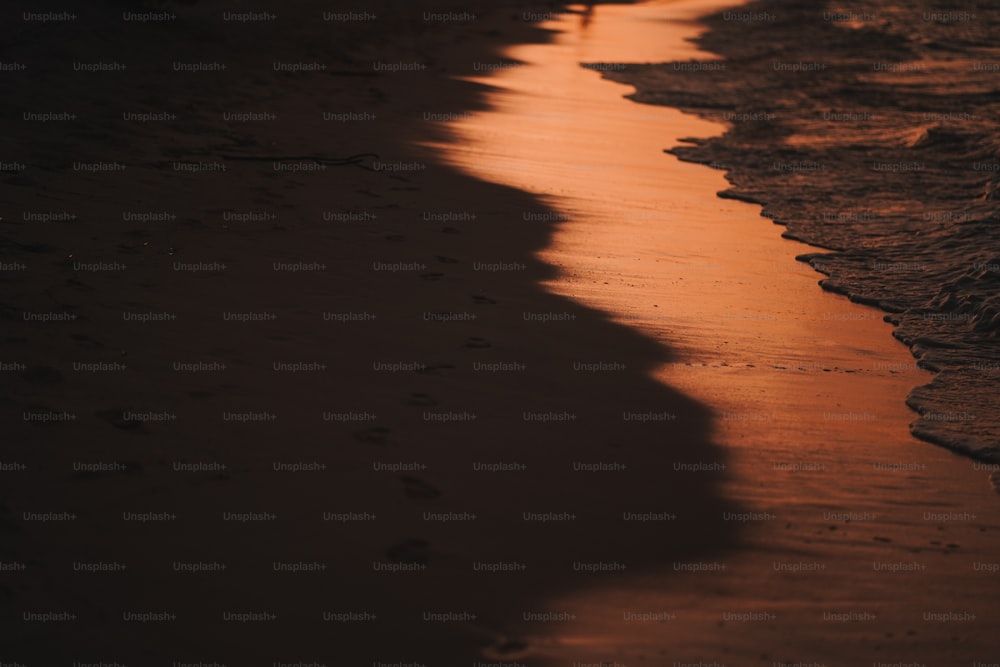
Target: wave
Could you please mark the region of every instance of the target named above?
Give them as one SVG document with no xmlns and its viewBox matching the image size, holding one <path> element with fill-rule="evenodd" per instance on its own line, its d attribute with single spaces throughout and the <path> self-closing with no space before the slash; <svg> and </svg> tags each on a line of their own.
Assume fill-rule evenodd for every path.
<svg viewBox="0 0 1000 667">
<path fill-rule="evenodd" d="M 680 63 L 622 65 L 603 71 L 606 78 L 634 85 L 636 102 L 671 106 L 729 124 L 722 137 L 689 139 L 668 151 L 685 160 L 724 169 L 732 187 L 719 195 L 762 204 L 762 215 L 785 227 L 784 235 L 824 250 L 799 256 L 825 275 L 821 287 L 886 311 L 896 338 L 908 345 L 920 365 L 938 373 L 930 384 L 913 389 L 906 401 L 920 416 L 910 425 L 914 436 L 983 460 L 1000 461 L 1000 211 L 1000 96 L 995 85 L 1000 69 L 1000 8 L 989 2 L 894 1 L 822 2 L 776 0 L 755 2 L 706 17 L 709 30 L 696 41 L 702 49 L 718 55 L 718 59 Z"/>
</svg>

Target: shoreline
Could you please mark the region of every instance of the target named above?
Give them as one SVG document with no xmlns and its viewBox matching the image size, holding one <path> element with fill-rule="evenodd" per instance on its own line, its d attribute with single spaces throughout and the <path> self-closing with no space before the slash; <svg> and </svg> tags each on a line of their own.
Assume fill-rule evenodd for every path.
<svg viewBox="0 0 1000 667">
<path fill-rule="evenodd" d="M 821 274 L 821 289 L 881 310 L 895 337 L 933 377 L 910 387 L 905 400 L 915 415 L 908 428 L 921 440 L 983 462 L 1000 462 L 994 439 L 992 385 L 997 366 L 991 339 L 994 317 L 989 296 L 994 266 L 989 257 L 991 183 L 971 182 L 961 177 L 976 143 L 962 144 L 963 138 L 988 129 L 963 123 L 989 115 L 978 111 L 983 102 L 976 90 L 989 83 L 968 80 L 962 105 L 975 107 L 977 113 L 954 112 L 949 96 L 961 96 L 958 88 L 932 102 L 950 75 L 939 71 L 947 62 L 961 70 L 956 55 L 937 62 L 935 52 L 901 31 L 925 31 L 925 41 L 946 43 L 956 35 L 925 17 L 921 25 L 900 27 L 887 15 L 820 12 L 794 3 L 751 3 L 743 13 L 714 9 L 699 18 L 707 28 L 695 42 L 706 49 L 698 60 L 675 62 L 672 71 L 642 65 L 605 71 L 606 78 L 637 86 L 629 98 L 644 104 L 671 104 L 707 120 L 725 123 L 723 134 L 678 136 L 668 152 L 684 160 L 724 171 L 726 181 L 718 196 L 762 205 L 761 215 L 783 228 L 782 236 L 814 247 L 797 257 Z M 910 108 L 905 98 L 912 83 L 928 86 L 923 95 L 912 93 L 924 113 L 885 114 L 870 99 L 891 100 L 890 107 Z M 908 229 L 922 220 L 918 249 L 906 247 L 908 236 L 892 234 L 896 227 Z M 979 224 L 980 243 L 958 246 L 951 235 L 971 234 L 973 222 Z M 924 72 L 926 77 L 907 81 L 878 77 L 873 73 Z M 1000 18 L 994 13 L 975 21 L 976 30 L 987 30 Z M 869 46 L 856 58 L 848 55 L 861 42 Z M 780 93 L 796 86 L 801 99 Z M 879 181 L 864 180 L 867 172 L 879 172 Z M 975 173 L 990 163 L 973 160 Z M 879 241 L 857 241 L 868 234 Z M 825 42 L 829 48 L 810 49 Z M 809 40 L 799 38 L 811 29 Z"/>
<path fill-rule="evenodd" d="M 547 597 L 590 585 L 590 572 L 571 565 L 625 558 L 636 573 L 667 559 L 706 557 L 735 545 L 739 531 L 715 526 L 715 516 L 740 510 L 715 493 L 719 481 L 671 472 L 671 464 L 725 459 L 709 439 L 710 418 L 704 406 L 648 376 L 669 353 L 657 342 L 538 286 L 554 272 L 533 256 L 548 243 L 556 218 L 540 198 L 459 174 L 408 143 L 450 136 L 452 118 L 484 108 L 483 84 L 453 79 L 478 63 L 509 64 L 496 50 L 508 42 L 541 42 L 551 35 L 520 20 L 514 7 L 492 9 L 469 24 L 426 25 L 403 9 L 391 22 L 339 27 L 300 20 L 320 4 L 281 9 L 282 31 L 255 24 L 219 27 L 210 2 L 176 9 L 186 16 L 177 34 L 150 24 L 158 36 L 198 37 L 199 52 L 184 61 L 227 64 L 228 69 L 164 73 L 163 44 L 116 22 L 101 34 L 101 13 L 82 16 L 76 33 L 63 26 L 26 26 L 39 39 L 19 43 L 19 60 L 52 63 L 48 78 L 17 80 L 13 97 L 36 109 L 72 92 L 80 122 L 27 128 L 9 148 L 29 168 L 4 177 L 3 196 L 31 211 L 66 209 L 76 220 L 5 226 L 5 251 L 27 269 L 12 276 L 4 313 L 14 326 L 0 352 L 19 367 L 5 376 L 4 415 L 12 425 L 0 505 L 6 562 L 19 565 L 3 589 L 0 655 L 5 661 L 65 663 L 83 656 L 145 664 L 187 661 L 269 664 L 273 661 L 469 663 L 490 652 L 517 653 L 509 622 L 528 613 L 544 628 Z M 75 50 L 94 50 L 98 32 L 132 55 L 123 79 L 81 79 L 59 64 Z M 275 72 L 267 56 L 280 50 L 282 62 L 325 62 L 326 71 Z M 428 64 L 427 71 L 367 71 L 368 61 Z M 117 122 L 121 109 L 138 114 L 177 114 L 174 121 Z M 65 170 L 72 162 L 126 164 L 125 170 Z M 226 121 L 226 112 L 274 114 L 277 121 Z M 590 365 L 612 355 L 625 370 L 593 373 Z M 58 313 L 66 317 L 25 319 L 23 313 Z"/>
<path fill-rule="evenodd" d="M 304 20 L 283 36 L 287 62 L 337 61 L 335 72 L 244 74 L 269 65 L 258 47 L 265 25 L 216 34 L 209 4 L 189 8 L 209 62 L 225 57 L 240 78 L 134 81 L 136 113 L 183 98 L 200 101 L 184 125 L 91 126 L 60 133 L 35 127 L 16 148 L 41 167 L 5 176 L 3 195 L 33 210 L 76 209 L 80 224 L 6 226 L 5 250 L 29 268 L 13 277 L 3 313 L 15 326 L 0 353 L 23 367 L 5 376 L 4 415 L 14 423 L 0 498 L 0 529 L 7 536 L 0 587 L 0 660 L 53 664 L 82 659 L 158 665 L 178 661 L 258 665 L 280 662 L 564 665 L 599 660 L 661 665 L 696 659 L 736 664 L 796 660 L 855 665 L 859 655 L 951 665 L 957 656 L 989 659 L 994 570 L 1000 527 L 980 470 L 897 431 L 906 407 L 892 397 L 904 379 L 924 372 L 905 363 L 878 317 L 814 286 L 815 276 L 746 204 L 715 199 L 722 175 L 674 161 L 656 146 L 673 126 L 712 133 L 713 124 L 628 102 L 592 68 L 546 69 L 575 61 L 565 48 L 601 48 L 607 18 L 641 16 L 649 7 L 604 6 L 565 17 L 563 34 L 519 21 L 516 6 L 493 10 L 466 24 L 427 25 L 418 12 L 336 33 Z M 61 173 L 69 139 L 85 161 L 130 163 L 123 172 Z M 456 161 L 526 181 L 514 188 L 458 171 Z M 281 123 L 226 123 L 236 100 L 242 111 L 276 113 Z M 385 62 L 428 64 L 428 71 L 362 71 L 368 55 Z M 100 86 L 76 82 L 82 114 L 99 112 Z M 504 102 L 504 82 L 523 76 L 541 87 Z M 613 49 L 643 47 L 635 24 L 605 43 Z M 980 622 L 926 621 L 921 613 L 983 613 Z M 642 22 L 656 49 L 692 48 L 669 44 L 656 20 Z M 172 169 L 172 161 L 226 165 L 226 171 Z M 124 271 L 82 272 L 73 263 L 127 265 Z M 65 320 L 26 321 L 19 312 L 67 313 Z M 496 77 L 481 78 L 473 63 L 490 62 Z M 498 141 L 502 150 L 476 150 L 478 140 Z M 589 45 L 565 46 L 573 35 L 589 35 Z M 169 214 L 126 221 L 122 213 Z M 93 45 L 92 32 L 65 46 Z"/>
<path fill-rule="evenodd" d="M 673 660 L 750 664 L 773 661 L 851 665 L 864 660 L 942 664 L 968 659 L 986 660 L 994 648 L 986 626 L 998 585 L 990 574 L 998 542 L 995 500 L 987 479 L 990 468 L 915 439 L 908 433 L 907 391 L 928 375 L 891 336 L 880 312 L 817 288 L 815 270 L 794 258 L 805 250 L 799 242 L 781 238 L 752 205 L 715 195 L 727 186 L 721 174 L 659 152 L 684 136 L 714 136 L 725 128 L 663 106 L 639 105 L 624 99 L 629 90 L 601 80 L 576 62 L 659 62 L 702 56 L 681 41 L 705 6 L 694 3 L 668 3 L 660 8 L 677 22 L 677 39 L 667 39 L 663 15 L 648 6 L 597 8 L 586 32 L 572 21 L 558 22 L 563 31 L 552 45 L 512 48 L 509 56 L 529 66 L 493 79 L 493 110 L 467 119 L 451 159 L 476 175 L 547 196 L 560 221 L 552 244 L 539 255 L 560 272 L 545 284 L 553 292 L 607 312 L 616 321 L 669 344 L 673 355 L 655 371 L 654 378 L 705 403 L 713 412 L 713 438 L 727 455 L 724 461 L 706 455 L 679 475 L 724 476 L 723 495 L 743 508 L 728 517 L 740 526 L 740 545 L 713 558 L 665 561 L 660 571 L 639 575 L 604 573 L 590 589 L 552 599 L 554 607 L 575 610 L 590 619 L 540 633 L 521 627 L 543 665 L 599 660 L 670 665 Z M 946 624 L 929 628 L 920 610 L 934 614 L 935 605 L 979 613 L 954 641 Z M 641 51 L 646 28 L 659 36 L 659 51 Z"/>
</svg>

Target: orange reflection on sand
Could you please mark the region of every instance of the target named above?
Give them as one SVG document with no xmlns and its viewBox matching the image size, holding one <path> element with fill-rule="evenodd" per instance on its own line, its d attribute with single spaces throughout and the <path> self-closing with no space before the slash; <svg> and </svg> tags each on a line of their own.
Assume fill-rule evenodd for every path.
<svg viewBox="0 0 1000 667">
<path fill-rule="evenodd" d="M 651 126 L 662 128 L 664 137 L 672 111 L 633 105 L 624 118 L 620 96 L 629 89 L 608 83 L 599 99 L 595 99 L 594 83 L 604 60 L 650 62 L 690 57 L 696 52 L 691 48 L 678 49 L 671 41 L 654 38 L 664 30 L 661 2 L 641 7 L 608 6 L 596 9 L 590 25 L 576 27 L 572 13 L 550 24 L 569 31 L 557 34 L 553 44 L 516 46 L 508 51 L 509 61 L 522 63 L 473 80 L 494 88 L 488 100 L 493 110 L 471 115 L 456 126 L 457 142 L 448 147 L 450 157 L 465 169 L 481 177 L 545 195 L 567 195 L 580 206 L 598 206 L 604 214 L 622 210 L 618 202 L 624 197 L 640 205 L 654 205 L 665 212 L 673 206 L 662 198 L 663 159 L 653 147 L 657 139 L 640 134 Z M 610 109 L 604 121 L 625 126 L 612 133 L 592 125 L 603 118 L 601 108 Z M 691 119 L 690 129 L 709 133 L 716 125 Z M 621 129 L 630 130 L 635 140 L 624 144 L 617 140 Z M 622 20 L 600 20 L 604 14 L 618 15 Z M 623 54 L 622 44 L 634 45 L 632 50 Z M 580 63 L 592 63 L 592 68 L 580 67 Z"/>
<path fill-rule="evenodd" d="M 870 634 L 889 646 L 895 637 L 927 659 L 948 642 L 945 630 L 924 631 L 919 640 L 905 639 L 899 620 L 937 594 L 970 586 L 968 568 L 948 568 L 947 554 L 923 555 L 940 566 L 940 577 L 903 590 L 871 567 L 871 562 L 912 559 L 911 549 L 940 544 L 937 527 L 920 518 L 925 510 L 951 505 L 953 496 L 982 483 L 965 463 L 909 436 L 905 393 L 930 378 L 893 339 L 880 313 L 819 290 L 817 272 L 793 259 L 809 247 L 780 238 L 780 230 L 759 216 L 759 207 L 715 197 L 727 184 L 721 172 L 681 162 L 661 152 L 683 137 L 717 135 L 723 127 L 667 109 L 623 101 L 631 89 L 600 79 L 599 67 L 583 68 L 579 63 L 652 62 L 710 58 L 682 40 L 693 32 L 689 20 L 713 8 L 705 2 L 653 2 L 638 6 L 597 6 L 588 14 L 567 15 L 546 25 L 558 31 L 551 44 L 513 47 L 507 56 L 522 64 L 475 80 L 491 87 L 488 110 L 454 124 L 455 141 L 444 146 L 445 159 L 476 176 L 538 194 L 565 219 L 539 258 L 560 269 L 549 290 L 605 311 L 680 351 L 680 360 L 663 368 L 656 377 L 716 409 L 717 438 L 732 456 L 724 473 L 726 495 L 751 510 L 776 518 L 744 525 L 745 547 L 707 574 L 678 573 L 675 563 L 665 563 L 658 574 L 597 576 L 581 581 L 580 590 L 552 603 L 576 610 L 579 618 L 567 628 L 510 628 L 528 647 L 526 655 L 549 657 L 553 663 L 653 660 L 644 664 L 717 660 L 746 665 L 778 650 L 791 661 L 857 664 Z M 830 625 L 819 611 L 860 607 L 877 611 L 883 623 Z M 828 570 L 791 576 L 773 566 L 775 562 L 829 562 Z M 723 622 L 732 612 L 774 613 L 782 625 Z M 872 464 L 876 461 L 918 461 L 924 472 L 908 476 Z M 991 533 L 968 546 L 985 557 L 1000 545 Z M 828 519 L 846 513 L 880 516 L 881 520 L 849 524 Z M 662 622 L 628 621 L 633 612 L 662 614 Z M 987 507 L 993 500 L 984 492 L 962 501 Z M 994 594 L 983 590 L 980 604 Z"/>
</svg>

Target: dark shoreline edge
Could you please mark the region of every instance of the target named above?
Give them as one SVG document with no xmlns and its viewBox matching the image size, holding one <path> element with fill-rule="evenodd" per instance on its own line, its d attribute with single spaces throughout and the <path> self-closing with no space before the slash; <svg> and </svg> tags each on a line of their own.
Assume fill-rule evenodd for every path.
<svg viewBox="0 0 1000 667">
<path fill-rule="evenodd" d="M 518 641 L 521 612 L 557 593 L 597 584 L 555 560 L 565 549 L 594 560 L 625 553 L 633 572 L 724 552 L 737 543 L 740 526 L 721 517 L 739 509 L 719 494 L 720 475 L 673 471 L 671 464 L 726 461 L 712 437 L 712 414 L 707 407 L 650 379 L 650 370 L 673 357 L 660 343 L 539 287 L 555 271 L 529 259 L 549 241 L 557 215 L 526 225 L 518 213 L 548 211 L 537 197 L 470 178 L 426 158 L 414 142 L 447 138 L 447 128 L 419 121 L 422 94 L 449 113 L 482 108 L 481 86 L 452 80 L 475 58 L 495 58 L 508 43 L 546 39 L 546 34 L 515 19 L 520 7 L 542 14 L 558 7 L 525 3 L 483 12 L 511 12 L 509 32 L 439 31 L 403 11 L 390 25 L 287 27 L 271 33 L 262 25 L 224 34 L 208 18 L 221 3 L 148 5 L 187 16 L 173 39 L 153 24 L 144 35 L 106 17 L 143 2 L 92 6 L 75 24 L 25 27 L 11 20 L 5 55 L 44 74 L 10 83 L 17 109 L 70 109 L 91 120 L 117 104 L 143 112 L 183 108 L 191 123 L 121 125 L 119 120 L 31 126 L 7 139 L 8 153 L 31 166 L 0 184 L 2 201 L 16 208 L 68 209 L 82 219 L 68 227 L 3 224 L 0 252 L 29 269 L 5 278 L 3 358 L 25 363 L 24 373 L 2 375 L 8 457 L 28 467 L 5 482 L 0 501 L 5 559 L 30 564 L 13 587 L 0 589 L 0 645 L 5 659 L 56 664 L 91 656 L 150 665 L 177 659 L 236 662 L 309 655 L 336 665 L 411 655 L 444 665 L 479 657 L 486 646 L 511 659 L 532 648 Z M 152 67 L 174 58 L 169 39 L 198 46 L 197 60 L 227 62 L 236 70 L 269 60 L 267 48 L 288 48 L 288 60 L 323 59 L 327 45 L 344 66 L 315 80 L 281 75 L 269 82 L 151 76 Z M 386 128 L 323 133 L 320 126 L 290 122 L 277 128 L 224 125 L 220 114 L 278 105 L 280 117 L 341 94 L 345 111 L 396 117 Z M 402 614 L 432 607 L 459 609 L 469 595 L 488 611 L 468 633 L 436 626 L 411 639 Z M 472 558 L 537 559 L 517 582 L 485 584 L 465 573 Z M 218 623 L 218 610 L 266 607 L 295 604 L 266 634 Z M 331 627 L 313 619 L 331 600 L 347 609 L 390 608 L 386 626 Z M 76 56 L 130 61 L 121 86 L 69 75 L 66 62 Z M 333 497 L 338 509 L 377 509 L 379 522 L 333 533 L 313 518 Z M 387 61 L 426 61 L 434 67 L 423 85 L 366 70 L 365 55 L 376 52 Z M 589 518 L 583 527 L 525 529 L 513 511 L 557 510 L 567 505 Z M 470 477 L 468 458 L 527 460 L 532 469 L 516 482 Z M 336 379 L 274 379 L 270 359 L 330 360 Z M 328 561 L 329 578 L 292 583 L 264 570 L 272 559 Z M 332 265 L 320 281 L 295 283 L 270 273 L 271 261 L 313 261 L 319 253 Z M 543 371 L 513 382 L 467 372 L 473 360 L 503 361 L 511 356 Z M 276 475 L 270 466 L 281 460 L 334 462 L 343 467 L 320 482 Z M 470 510 L 486 516 L 459 535 L 416 519 L 422 510 Z M 628 461 L 629 473 L 595 482 L 563 471 L 574 459 Z M 236 156 L 229 181 L 170 172 L 171 161 L 215 162 L 222 154 Z M 323 156 L 330 178 L 268 173 L 286 156 Z M 378 211 L 378 225 L 323 226 L 314 214 L 324 208 Z M 170 572 L 170 559 L 231 562 L 230 574 L 191 579 Z M 592 379 L 568 370 L 571 359 L 620 359 L 629 373 Z M 314 324 L 326 309 L 380 312 L 380 327 Z M 376 560 L 430 568 L 427 578 L 384 580 L 358 564 Z M 219 524 L 218 513 L 239 509 L 292 517 L 267 528 Z M 621 510 L 683 507 L 680 521 L 623 526 Z M 373 459 L 428 461 L 432 472 L 360 476 Z M 545 411 L 562 405 L 588 417 L 575 424 L 526 425 L 521 410 Z M 484 208 L 475 226 L 427 224 L 420 211 Z M 332 405 L 378 413 L 375 423 L 318 424 L 317 414 Z M 486 423 L 442 426 L 419 416 L 427 409 L 480 411 Z M 513 277 L 471 271 L 471 261 L 522 259 L 531 268 Z M 74 560 L 128 562 L 129 575 L 73 575 Z M 281 217 L 261 225 L 222 224 L 227 209 L 274 210 Z M 377 170 L 371 160 L 337 159 L 371 153 L 388 163 L 427 160 L 427 175 Z M 120 610 L 180 610 L 178 622 L 129 625 Z M 219 410 L 275 412 L 278 422 L 234 426 L 218 419 Z M 577 320 L 554 332 L 522 319 L 523 311 L 573 313 Z M 417 372 L 373 374 L 366 350 L 375 358 L 427 361 Z M 622 424 L 622 408 L 676 411 L 672 423 Z M 21 610 L 71 610 L 80 620 L 63 624 L 25 624 Z M 65 173 L 75 160 L 128 163 L 121 175 Z M 218 324 L 221 309 L 275 312 L 275 322 Z M 123 209 L 172 210 L 177 220 L 122 224 Z M 420 311 L 475 312 L 477 321 L 419 325 Z M 422 274 L 373 274 L 373 260 L 426 263 Z M 174 372 L 171 362 L 226 363 L 225 377 Z M 79 520 L 41 525 L 22 519 L 22 512 L 71 510 Z M 132 524 L 120 515 L 131 511 L 175 512 L 178 522 Z M 73 261 L 128 263 L 127 273 L 78 273 Z M 176 322 L 122 323 L 124 311 L 178 313 Z M 76 360 L 129 366 L 122 374 L 69 372 Z M 121 461 L 121 470 L 71 472 L 74 461 Z M 176 473 L 172 462 L 222 461 L 228 468 Z M 71 312 L 71 322 L 27 323 L 22 313 Z M 73 423 L 22 420 L 25 410 L 46 414 L 75 413 Z M 169 268 L 176 262 L 230 264 L 191 275 Z M 284 21 L 324 5 L 313 1 L 279 10 Z M 131 415 L 176 413 L 176 421 L 145 420 Z M 380 13 L 406 3 L 383 2 L 371 10 Z"/>
<path fill-rule="evenodd" d="M 683 139 L 684 144 L 664 150 L 684 161 L 721 169 L 732 186 L 717 195 L 762 206 L 761 216 L 785 228 L 781 236 L 825 251 L 803 253 L 795 257 L 827 277 L 818 282 L 823 289 L 887 313 L 883 320 L 894 325 L 893 336 L 909 348 L 921 368 L 937 373 L 931 383 L 914 388 L 904 400 L 919 417 L 909 425 L 913 436 L 978 461 L 1000 464 L 995 421 L 983 427 L 936 429 L 931 418 L 943 414 L 958 418 L 971 412 L 946 412 L 954 400 L 963 396 L 959 382 L 970 382 L 968 376 L 950 383 L 956 365 L 947 355 L 950 344 L 936 339 L 914 321 L 916 316 L 945 317 L 932 305 L 921 306 L 883 293 L 866 294 L 864 283 L 847 272 L 851 261 L 871 261 L 871 255 L 844 246 L 835 235 L 827 237 L 816 227 L 798 223 L 802 216 L 819 208 L 806 200 L 827 201 L 833 187 L 845 185 L 838 180 L 829 185 L 811 183 L 799 193 L 781 187 L 762 161 L 775 155 L 791 164 L 827 164 L 850 155 L 849 149 L 840 153 L 812 147 L 786 146 L 765 155 L 762 151 L 800 133 L 803 128 L 816 131 L 798 112 L 795 95 L 786 91 L 806 79 L 790 79 L 785 72 L 765 73 L 779 60 L 825 68 L 823 57 L 832 43 L 839 56 L 856 49 L 857 67 L 840 81 L 838 91 L 847 91 L 854 73 L 872 65 L 866 49 L 874 49 L 874 57 L 898 62 L 917 57 L 922 44 L 914 44 L 899 35 L 882 32 L 876 24 L 847 31 L 838 27 L 839 15 L 826 7 L 831 3 L 812 3 L 801 0 L 755 0 L 701 17 L 706 29 L 693 43 L 721 59 L 672 64 L 673 71 L 656 64 L 629 64 L 601 73 L 606 78 L 635 87 L 637 92 L 625 96 L 639 103 L 667 106 L 730 126 L 720 137 Z M 933 149 L 963 140 L 983 143 L 982 155 L 990 155 L 985 137 L 964 137 L 949 126 L 938 126 L 906 139 L 902 151 L 894 153 L 876 144 L 869 154 L 924 156 Z M 977 190 L 959 189 L 960 203 L 972 218 L 987 224 L 996 219 L 994 179 L 987 179 Z M 990 355 L 988 341 L 997 335 L 998 319 L 993 305 L 985 302 L 957 305 L 961 316 L 974 317 L 982 337 L 981 353 Z M 986 380 L 965 389 L 965 397 L 978 390 L 976 405 L 979 418 L 995 413 L 996 401 L 986 397 L 997 388 Z M 844 99 L 844 106 L 871 109 L 860 95 Z M 886 104 L 893 104 L 890 94 L 873 86 L 874 108 L 881 96 Z M 947 96 L 928 101 L 928 108 L 949 110 Z M 969 94 L 967 103 L 985 105 L 989 99 Z M 813 31 L 807 41 L 802 38 L 804 24 Z M 935 26 L 934 38 L 943 41 L 941 27 Z M 850 194 L 860 200 L 867 192 L 858 189 Z M 805 84 L 805 96 L 820 88 Z M 953 307 L 941 297 L 937 301 L 942 308 Z M 864 16 L 863 6 L 847 14 Z M 903 179 L 895 179 L 894 186 L 905 187 Z M 994 367 L 1000 359 L 989 357 Z"/>
</svg>

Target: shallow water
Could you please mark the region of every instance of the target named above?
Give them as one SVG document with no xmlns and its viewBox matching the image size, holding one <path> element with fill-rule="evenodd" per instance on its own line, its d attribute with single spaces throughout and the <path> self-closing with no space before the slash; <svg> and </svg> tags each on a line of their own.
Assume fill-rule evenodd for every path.
<svg viewBox="0 0 1000 667">
<path fill-rule="evenodd" d="M 906 402 L 921 414 L 910 427 L 916 436 L 980 458 L 1000 461 L 1000 416 L 996 388 L 1000 373 L 1000 144 L 999 138 L 1000 10 L 986 2 L 947 3 L 928 0 L 814 3 L 785 0 L 778 2 L 756 2 L 710 16 L 710 30 L 695 42 L 720 59 L 604 68 L 606 77 L 636 86 L 635 101 L 677 107 L 731 125 L 722 137 L 692 140 L 670 150 L 682 159 L 722 168 L 733 186 L 722 195 L 764 204 L 763 215 L 786 227 L 785 235 L 823 250 L 799 256 L 825 275 L 823 288 L 884 309 L 896 327 L 894 335 L 910 347 L 920 366 L 938 372 L 930 384 L 913 389 Z"/>
</svg>

